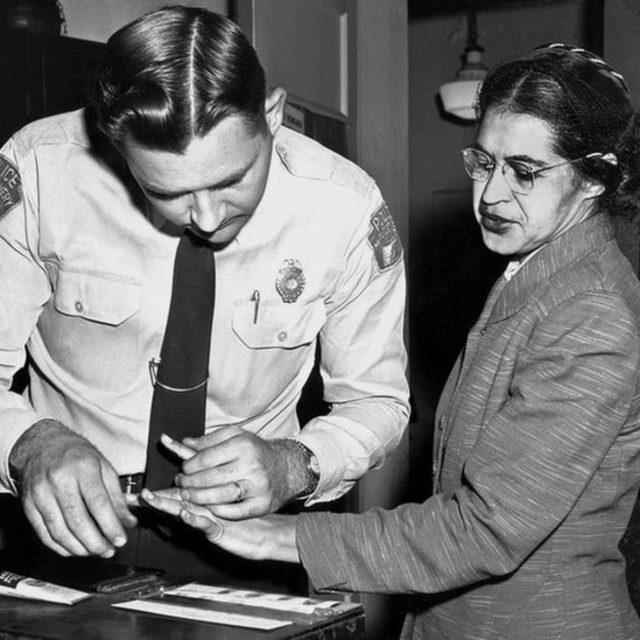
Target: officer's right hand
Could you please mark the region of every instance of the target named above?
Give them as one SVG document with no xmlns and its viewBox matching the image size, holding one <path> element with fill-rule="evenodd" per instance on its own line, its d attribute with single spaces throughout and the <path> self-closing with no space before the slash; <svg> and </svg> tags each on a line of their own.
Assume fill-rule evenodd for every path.
<svg viewBox="0 0 640 640">
<path fill-rule="evenodd" d="M 126 505 L 117 474 L 111 465 L 91 443 L 59 422 L 47 419 L 36 423 L 21 436 L 12 449 L 9 461 L 26 516 L 43 543 L 61 555 L 112 557 L 116 549 L 126 543 L 125 529 L 136 525 L 137 521 Z"/>
</svg>

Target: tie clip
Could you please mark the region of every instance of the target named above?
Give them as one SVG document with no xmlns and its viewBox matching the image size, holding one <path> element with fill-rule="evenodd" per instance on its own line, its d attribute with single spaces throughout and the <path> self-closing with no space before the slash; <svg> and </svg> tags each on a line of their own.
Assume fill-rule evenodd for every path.
<svg viewBox="0 0 640 640">
<path fill-rule="evenodd" d="M 194 391 L 206 385 L 210 376 L 207 376 L 200 382 L 192 386 L 183 388 L 171 386 L 161 382 L 157 376 L 160 360 L 153 358 L 149 362 L 149 372 L 152 386 L 157 386 L 167 391 L 182 393 Z"/>
</svg>

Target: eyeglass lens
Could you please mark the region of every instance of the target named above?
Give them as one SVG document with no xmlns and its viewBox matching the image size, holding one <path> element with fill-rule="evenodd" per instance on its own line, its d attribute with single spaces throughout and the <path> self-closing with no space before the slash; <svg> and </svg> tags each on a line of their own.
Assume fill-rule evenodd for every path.
<svg viewBox="0 0 640 640">
<path fill-rule="evenodd" d="M 465 171 L 473 181 L 485 182 L 489 180 L 496 166 L 496 164 L 492 158 L 478 149 L 468 148 L 462 152 Z M 515 162 L 504 162 L 501 166 L 502 173 L 510 189 L 515 193 L 524 194 L 530 192 L 533 188 L 535 179 L 533 170 L 523 164 Z"/>
</svg>

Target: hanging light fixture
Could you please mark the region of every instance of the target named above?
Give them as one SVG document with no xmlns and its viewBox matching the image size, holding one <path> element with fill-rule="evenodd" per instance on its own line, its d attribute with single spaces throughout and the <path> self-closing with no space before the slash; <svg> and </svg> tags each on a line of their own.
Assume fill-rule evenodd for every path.
<svg viewBox="0 0 640 640">
<path fill-rule="evenodd" d="M 483 49 L 477 42 L 477 23 L 475 9 L 470 9 L 467 14 L 467 42 L 463 57 L 463 64 L 457 73 L 454 81 L 442 85 L 439 91 L 443 106 L 446 112 L 465 120 L 476 120 L 475 104 L 482 82 L 486 74 L 487 70 L 482 60 Z"/>
</svg>

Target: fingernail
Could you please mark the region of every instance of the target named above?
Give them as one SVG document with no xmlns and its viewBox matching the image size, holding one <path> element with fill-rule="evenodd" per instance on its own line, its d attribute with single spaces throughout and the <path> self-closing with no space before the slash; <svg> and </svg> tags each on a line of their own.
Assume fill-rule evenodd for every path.
<svg viewBox="0 0 640 640">
<path fill-rule="evenodd" d="M 114 549 L 110 549 L 100 555 L 102 556 L 100 557 L 107 558 L 111 558 L 115 554 L 115 550 Z"/>
<path fill-rule="evenodd" d="M 155 497 L 152 492 L 147 489 L 143 489 L 141 493 L 141 497 L 146 501 L 152 502 L 155 498 Z"/>
<path fill-rule="evenodd" d="M 174 479 L 175 484 L 178 486 L 180 486 L 182 482 L 183 476 L 183 474 L 177 474 Z"/>
<path fill-rule="evenodd" d="M 122 536 L 117 536 L 114 541 L 114 545 L 118 547 L 123 547 L 126 543 L 126 537 Z"/>
<path fill-rule="evenodd" d="M 190 492 L 187 490 L 183 490 L 185 489 L 181 490 L 180 495 L 181 499 L 186 501 L 190 501 Z"/>
</svg>

